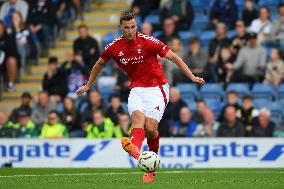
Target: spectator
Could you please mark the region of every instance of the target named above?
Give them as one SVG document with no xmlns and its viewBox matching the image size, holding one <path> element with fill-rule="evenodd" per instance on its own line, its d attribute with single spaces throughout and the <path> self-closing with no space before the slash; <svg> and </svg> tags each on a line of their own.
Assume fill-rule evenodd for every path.
<svg viewBox="0 0 284 189">
<path fill-rule="evenodd" d="M 281 51 L 278 49 L 272 49 L 270 55 L 270 60 L 266 67 L 265 78 L 264 83 L 271 83 L 275 85 L 277 87 L 280 83 L 284 81 L 284 63 L 282 59 L 281 58 Z"/>
<path fill-rule="evenodd" d="M 119 113 L 118 120 L 118 126 L 117 124 L 114 128 L 114 134 L 116 138 L 129 137 L 130 131 L 131 126 L 129 117 L 127 113 L 121 113 L 120 115 Z"/>
<path fill-rule="evenodd" d="M 271 113 L 268 109 L 264 108 L 260 109 L 258 118 L 255 118 L 253 121 L 251 136 L 254 137 L 272 137 L 273 132 L 275 127 L 275 122 L 274 124 L 271 120 Z"/>
<path fill-rule="evenodd" d="M 19 11 L 15 11 L 12 16 L 12 35 L 16 42 L 17 49 L 20 56 L 21 64 L 21 73 L 29 73 L 27 69 L 26 60 L 28 56 L 29 42 L 30 33 L 28 29 L 25 27 L 21 13 Z"/>
<path fill-rule="evenodd" d="M 210 66 L 210 70 L 213 82 L 217 82 L 217 76 L 216 71 L 218 59 L 220 54 L 221 48 L 225 46 L 229 46 L 231 43 L 230 39 L 227 36 L 227 28 L 225 24 L 223 23 L 218 23 L 216 26 L 216 31 L 215 29 L 216 35 L 216 37 L 210 41 L 209 48 L 209 54 L 210 60 L 209 58 Z"/>
<path fill-rule="evenodd" d="M 101 110 L 97 110 L 93 112 L 92 118 L 92 122 L 86 127 L 87 137 L 88 138 L 112 138 L 114 134 L 114 125 L 110 118 L 105 118 L 103 113 Z"/>
<path fill-rule="evenodd" d="M 6 70 L 7 79 L 8 81 L 8 85 L 7 87 L 8 91 L 14 91 L 15 89 L 15 85 L 14 87 L 16 80 L 18 67 L 19 65 L 18 59 L 18 55 L 17 48 L 15 42 L 6 32 L 6 28 L 3 22 L 0 19 L 0 64 L 4 64 L 4 70 Z"/>
<path fill-rule="evenodd" d="M 28 92 L 23 92 L 21 98 L 21 102 L 20 106 L 14 109 L 13 110 L 11 114 L 10 115 L 9 120 L 14 123 L 16 123 L 20 120 L 18 120 L 19 116 L 19 112 L 23 111 L 29 115 L 27 116 L 31 116 L 32 110 L 31 105 L 32 97 L 30 93 Z"/>
<path fill-rule="evenodd" d="M 255 6 L 254 5 L 253 0 L 245 0 L 243 12 L 242 10 L 242 20 L 244 21 L 245 27 L 246 27 L 250 26 L 252 21 L 258 17 L 258 12 Z"/>
<path fill-rule="evenodd" d="M 267 39 L 269 35 L 271 28 L 270 14 L 270 10 L 269 8 L 264 6 L 265 7 L 261 7 L 259 11 L 259 18 L 253 20 L 249 28 L 249 31 L 257 34 L 258 38 L 257 37 L 258 44 L 261 44 L 261 42 Z"/>
<path fill-rule="evenodd" d="M 225 108 L 224 115 L 225 119 L 221 124 L 217 132 L 217 136 L 220 137 L 243 137 L 245 136 L 245 132 L 244 125 L 237 119 L 236 112 L 236 108 L 233 106 L 228 106 Z"/>
<path fill-rule="evenodd" d="M 182 107 L 180 110 L 179 115 L 179 120 L 175 122 L 174 126 L 172 128 L 172 135 L 176 137 L 192 137 L 196 129 L 197 125 L 197 123 L 192 119 L 192 115 L 190 109 L 186 107 Z"/>
<path fill-rule="evenodd" d="M 198 124 L 196 129 L 193 135 L 195 137 L 216 137 L 217 135 L 217 131 L 219 127 L 220 123 L 214 120 L 214 115 L 212 111 L 208 108 L 206 108 L 203 113 L 203 123 Z"/>
<path fill-rule="evenodd" d="M 204 121 L 204 116 L 203 116 L 206 109 L 208 109 L 208 108 L 204 100 L 202 99 L 197 99 L 196 104 L 196 111 L 193 116 L 193 119 L 199 124 L 203 123 Z"/>
<path fill-rule="evenodd" d="M 221 23 L 225 23 L 229 28 L 232 28 L 238 18 L 238 8 L 234 0 L 214 0 L 211 5 L 210 8 L 210 17 L 211 23 L 215 28 L 217 24 L 221 22 Z"/>
<path fill-rule="evenodd" d="M 30 0 L 29 3 L 30 10 L 29 13 L 27 23 L 31 32 L 33 42 L 36 44 L 38 53 L 40 52 L 41 56 L 46 57 L 48 56 L 49 42 L 49 38 L 51 30 L 51 26 L 56 22 L 56 15 L 55 10 L 51 1 L 45 0 Z"/>
<path fill-rule="evenodd" d="M 19 11 L 23 17 L 23 19 L 24 23 L 27 19 L 27 18 L 29 7 L 25 0 L 8 0 L 8 1 L 4 3 L 1 7 L 0 12 L 0 20 L 4 20 L 3 21 L 6 27 L 11 27 L 12 23 L 12 16 L 15 11 Z"/>
<path fill-rule="evenodd" d="M 113 88 L 113 89 L 118 92 L 117 93 L 119 96 L 122 102 L 127 102 L 130 91 L 129 84 L 130 86 L 130 82 L 128 77 L 125 72 L 124 72 L 120 69 L 118 69 L 117 72 L 117 81 Z"/>
<path fill-rule="evenodd" d="M 55 108 L 54 104 L 52 104 L 49 98 L 48 93 L 44 91 L 40 91 L 38 94 L 38 98 L 36 104 L 35 102 L 32 108 L 32 112 L 31 119 L 38 127 L 41 127 L 47 120 L 47 116 L 48 116 L 50 111 L 55 109 Z"/>
<path fill-rule="evenodd" d="M 74 100 L 70 97 L 66 97 L 64 100 L 64 103 L 63 112 L 61 113 L 62 123 L 65 125 L 69 132 L 74 131 L 81 130 L 81 128 L 78 122 L 79 118 L 79 115 L 75 108 L 74 104 Z M 71 136 L 71 133 L 70 134 Z"/>
<path fill-rule="evenodd" d="M 223 108 L 222 107 L 221 113 L 218 119 L 218 121 L 223 122 L 221 121 L 225 121 L 224 120 L 225 111 L 228 106 L 233 106 L 237 112 L 238 111 L 242 108 L 241 107 L 238 103 L 238 94 L 234 91 L 228 91 L 226 95 L 227 103 Z"/>
<path fill-rule="evenodd" d="M 18 137 L 23 138 L 37 138 L 39 136 L 39 132 L 36 126 L 32 121 L 30 118 L 30 114 L 27 112 L 23 110 L 20 110 L 18 114 L 19 118 L 18 116 L 19 123 L 18 121 L 15 125 L 13 125 L 14 128 L 19 130 L 19 134 Z"/>
<path fill-rule="evenodd" d="M 235 27 L 236 34 L 232 39 L 233 53 L 236 57 L 238 55 L 239 51 L 242 47 L 246 46 L 248 39 L 248 32 L 247 34 L 246 29 L 243 21 L 240 20 L 236 22 Z"/>
<path fill-rule="evenodd" d="M 193 73 L 195 75 L 199 77 L 205 78 L 205 80 L 208 80 L 208 74 L 209 74 L 207 70 L 209 58 L 207 53 L 201 48 L 200 44 L 200 40 L 196 37 L 191 37 L 193 38 L 190 38 L 188 43 L 189 45 L 189 50 L 182 58 L 189 67 Z"/>
<path fill-rule="evenodd" d="M 253 83 L 257 81 L 262 80 L 264 76 L 264 70 L 266 58 L 266 52 L 264 48 L 258 45 L 256 40 L 257 38 L 257 34 L 252 32 L 248 34 L 248 45 L 242 48 L 239 53 L 236 62 L 233 64 L 227 64 L 225 65 L 226 69 L 233 70 L 235 71 L 232 80 L 234 82 L 246 82 Z"/>
<path fill-rule="evenodd" d="M 153 7 L 153 1 L 149 0 L 134 0 L 131 5 L 131 9 L 135 14 L 136 15 L 142 16 L 141 17 L 143 21 L 145 17 L 149 14 Z"/>
<path fill-rule="evenodd" d="M 124 113 L 124 111 L 121 105 L 121 101 L 119 97 L 120 96 L 115 95 L 110 98 L 110 106 L 106 112 L 106 117 L 110 118 L 111 120 L 114 124 L 115 125 L 119 124 L 118 123 L 119 114 Z"/>
<path fill-rule="evenodd" d="M 162 22 L 167 18 L 172 18 L 174 21 L 176 25 L 178 30 L 189 30 L 191 25 L 194 18 L 194 10 L 190 2 L 191 1 L 183 0 L 161 0 L 160 5 L 161 15 L 161 22 Z"/>
<path fill-rule="evenodd" d="M 50 96 L 57 96 L 61 98 L 62 99 L 66 96 L 67 90 L 67 85 L 66 76 L 63 69 L 60 69 L 59 64 L 58 66 L 58 61 L 57 57 L 50 57 L 48 61 L 48 69 L 46 73 L 44 74 L 42 82 L 42 86 L 43 90 L 47 91 Z"/>
<path fill-rule="evenodd" d="M 217 68 L 218 82 L 227 83 L 229 83 L 231 79 L 232 73 L 232 71 L 226 69 L 225 65 L 230 64 L 230 65 L 234 63 L 236 58 L 234 55 L 230 46 L 225 46 L 221 48 L 220 52 L 220 56 L 217 64 Z"/>
<path fill-rule="evenodd" d="M 153 28 L 151 24 L 147 22 L 144 22 L 141 26 L 141 32 L 145 33 L 147 35 L 152 36 L 152 34 Z"/>
<path fill-rule="evenodd" d="M 252 97 L 250 96 L 243 96 L 242 101 L 242 107 L 238 110 L 237 111 L 237 116 L 242 122 L 245 127 L 246 136 L 250 136 L 251 134 L 252 126 L 252 122 L 254 118 L 258 116 L 259 112 L 258 110 L 253 107 L 252 101 Z"/>
<path fill-rule="evenodd" d="M 18 136 L 18 132 L 17 130 L 13 128 L 13 123 L 10 121 L 8 121 L 8 116 L 5 112 L 1 111 L 0 112 L 0 138 L 14 138 Z"/>
<path fill-rule="evenodd" d="M 73 43 L 73 50 L 75 54 L 81 54 L 88 70 L 88 72 L 91 72 L 93 64 L 95 63 L 94 61 L 98 59 L 100 53 L 98 43 L 96 39 L 92 37 L 89 33 L 88 28 L 86 25 L 80 25 L 78 28 L 79 36 Z"/>
<path fill-rule="evenodd" d="M 67 138 L 68 136 L 68 132 L 66 128 L 63 124 L 60 123 L 59 114 L 55 111 L 50 111 L 48 114 L 48 121 L 45 123 L 44 124 L 42 128 L 40 137 L 42 138 L 49 139 L 63 138 Z"/>
<path fill-rule="evenodd" d="M 163 22 L 163 32 L 162 34 L 158 36 L 158 39 L 162 41 L 163 43 L 168 44 L 169 41 L 174 37 L 179 38 L 179 36 L 177 32 L 176 31 L 176 26 L 174 20 L 170 18 L 166 18 Z"/>
</svg>

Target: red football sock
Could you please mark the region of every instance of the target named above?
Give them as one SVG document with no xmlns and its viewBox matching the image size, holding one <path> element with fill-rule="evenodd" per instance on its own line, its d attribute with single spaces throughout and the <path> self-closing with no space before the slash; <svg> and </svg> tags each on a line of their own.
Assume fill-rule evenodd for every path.
<svg viewBox="0 0 284 189">
<path fill-rule="evenodd" d="M 130 136 L 131 142 L 136 146 L 140 149 L 139 150 L 141 149 L 142 143 L 145 137 L 145 133 L 143 128 L 133 128 L 131 131 Z"/>
<path fill-rule="evenodd" d="M 158 154 L 159 144 L 160 136 L 159 134 L 156 138 L 152 139 L 147 138 L 147 143 L 149 147 L 149 150 L 154 152 Z"/>
</svg>

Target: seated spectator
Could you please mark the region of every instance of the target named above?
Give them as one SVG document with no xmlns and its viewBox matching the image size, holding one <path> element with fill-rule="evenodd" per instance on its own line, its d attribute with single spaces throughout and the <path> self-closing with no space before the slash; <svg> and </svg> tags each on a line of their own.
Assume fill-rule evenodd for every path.
<svg viewBox="0 0 284 189">
<path fill-rule="evenodd" d="M 0 12 L 0 21 L 1 19 L 4 23 L 6 27 L 11 27 L 12 25 L 12 15 L 15 11 L 19 11 L 23 17 L 23 19 L 24 23 L 27 19 L 27 18 L 29 7 L 26 1 L 22 0 L 8 0 L 8 1 L 4 3 L 1 7 Z"/>
<path fill-rule="evenodd" d="M 253 20 L 249 28 L 249 31 L 257 34 L 257 40 L 258 44 L 259 44 L 268 38 L 271 28 L 270 14 L 270 10 L 269 8 L 264 6 L 265 7 L 261 7 L 259 11 L 259 18 Z"/>
<path fill-rule="evenodd" d="M 122 102 L 126 102 L 128 101 L 128 97 L 130 92 L 130 87 L 129 89 L 130 82 L 128 77 L 127 74 L 120 69 L 118 69 L 117 72 L 117 82 L 114 86 L 113 89 L 116 91 L 120 98 Z"/>
<path fill-rule="evenodd" d="M 114 134 L 114 125 L 110 118 L 106 118 L 101 110 L 98 110 L 94 111 L 92 116 L 92 120 L 88 125 L 86 128 L 87 136 L 87 138 L 112 138 Z"/>
<path fill-rule="evenodd" d="M 157 37 L 157 38 L 163 42 L 163 43 L 168 44 L 168 43 L 171 39 L 175 37 L 178 38 L 179 38 L 179 36 L 177 32 L 176 31 L 176 26 L 174 20 L 170 18 L 166 18 L 163 22 L 163 33 Z"/>
<path fill-rule="evenodd" d="M 8 91 L 14 91 L 15 89 L 15 85 L 19 63 L 18 58 L 18 53 L 15 41 L 7 34 L 5 25 L 4 25 L 3 21 L 0 20 L 0 64 L 3 64 L 4 69 L 4 73 L 5 71 L 7 77 L 8 85 L 7 87 Z"/>
<path fill-rule="evenodd" d="M 83 56 L 83 60 L 85 63 L 89 73 L 91 72 L 93 65 L 98 58 L 100 53 L 98 43 L 96 39 L 92 37 L 89 33 L 88 28 L 86 25 L 80 25 L 78 28 L 79 37 L 74 40 L 73 45 L 73 50 L 75 54 L 80 54 Z"/>
<path fill-rule="evenodd" d="M 145 33 L 147 35 L 152 36 L 153 27 L 152 26 L 150 23 L 144 22 L 141 26 L 141 32 Z"/>
<path fill-rule="evenodd" d="M 221 22 L 226 24 L 229 28 L 232 28 L 238 18 L 238 8 L 234 0 L 217 0 L 213 1 L 210 7 L 210 20 L 213 27 L 216 27 L 217 24 Z"/>
<path fill-rule="evenodd" d="M 278 15 L 279 13 L 278 19 L 275 19 L 272 24 L 270 32 L 267 40 L 265 41 L 263 41 L 262 45 L 269 47 L 280 48 L 281 51 L 284 52 L 284 29 L 283 31 L 284 23 L 284 3 L 280 3 L 278 6 Z"/>
<path fill-rule="evenodd" d="M 196 104 L 196 111 L 193 116 L 193 119 L 199 124 L 203 123 L 204 121 L 204 116 L 203 116 L 205 111 L 207 110 L 205 109 L 209 109 L 206 104 L 204 100 L 202 99 L 197 99 Z"/>
<path fill-rule="evenodd" d="M 124 111 L 121 105 L 121 101 L 119 97 L 120 96 L 115 95 L 110 98 L 110 106 L 106 112 L 106 117 L 110 118 L 112 122 L 116 125 L 118 124 L 118 122 L 119 114 L 124 113 Z"/>
<path fill-rule="evenodd" d="M 172 136 L 179 137 L 192 137 L 196 129 L 197 125 L 197 123 L 192 119 L 192 115 L 190 109 L 186 107 L 182 107 L 180 110 L 179 115 L 179 120 L 174 122 L 176 123 L 174 125 L 171 129 L 172 131 Z"/>
<path fill-rule="evenodd" d="M 38 94 L 37 100 L 34 104 L 32 108 L 32 112 L 31 119 L 38 127 L 41 127 L 47 120 L 47 118 L 49 114 L 49 112 L 55 109 L 55 105 L 51 103 L 50 99 L 47 92 L 43 91 L 40 91 Z"/>
<path fill-rule="evenodd" d="M 36 126 L 32 121 L 30 118 L 30 114 L 27 112 L 23 110 L 21 110 L 18 114 L 18 120 L 20 121 L 13 125 L 14 128 L 19 130 L 19 134 L 18 137 L 23 138 L 37 138 L 39 135 L 39 131 Z"/>
<path fill-rule="evenodd" d="M 254 7 L 254 3 L 253 0 L 245 0 L 243 12 L 242 10 L 242 20 L 244 21 L 245 27 L 247 27 L 251 25 L 251 23 L 253 20 L 258 18 L 258 12 L 255 6 Z"/>
<path fill-rule="evenodd" d="M 281 58 L 281 51 L 278 49 L 272 49 L 270 55 L 270 60 L 267 65 L 266 67 L 265 78 L 264 83 L 271 83 L 277 87 L 281 83 L 284 81 L 284 63 L 282 59 Z"/>
<path fill-rule="evenodd" d="M 161 0 L 160 5 L 161 17 L 161 21 L 162 23 L 165 19 L 166 18 L 172 18 L 174 21 L 176 25 L 178 30 L 189 30 L 191 25 L 194 18 L 194 10 L 190 2 L 191 1 L 183 0 Z"/>
<path fill-rule="evenodd" d="M 13 122 L 13 123 L 17 123 L 19 120 L 18 121 L 19 116 L 19 112 L 24 111 L 30 116 L 31 116 L 32 110 L 31 106 L 32 98 L 31 94 L 28 92 L 23 92 L 21 98 L 21 102 L 20 106 L 12 110 L 12 113 L 10 115 L 9 120 Z"/>
<path fill-rule="evenodd" d="M 217 64 L 217 68 L 218 82 L 225 83 L 229 83 L 231 79 L 232 75 L 232 71 L 231 70 L 227 70 L 226 67 L 227 64 L 232 64 L 235 62 L 236 56 L 233 54 L 231 46 L 225 46 L 221 48 L 220 53 L 219 59 Z"/>
<path fill-rule="evenodd" d="M 229 46 L 231 44 L 231 40 L 227 37 L 227 28 L 225 24 L 223 23 L 219 23 L 216 25 L 216 29 L 215 31 L 216 33 L 216 37 L 210 41 L 209 48 L 209 58 L 211 77 L 212 82 L 217 82 L 218 78 L 217 77 L 216 71 L 218 60 L 220 53 L 221 48 L 225 46 Z"/>
<path fill-rule="evenodd" d="M 252 97 L 250 96 L 243 96 L 242 99 L 242 107 L 238 110 L 237 111 L 237 116 L 241 121 L 245 127 L 246 136 L 250 136 L 251 134 L 252 126 L 252 122 L 254 118 L 258 116 L 259 112 L 258 110 L 253 107 L 252 101 Z"/>
<path fill-rule="evenodd" d="M 12 122 L 8 120 L 8 116 L 5 112 L 1 111 L 0 112 L 0 138 L 14 138 L 18 136 L 18 130 L 17 130 L 13 128 L 13 124 Z"/>
<path fill-rule="evenodd" d="M 245 135 L 245 129 L 243 124 L 237 119 L 236 112 L 236 108 L 233 106 L 227 106 L 224 112 L 224 118 L 225 118 L 220 125 L 219 129 L 218 127 L 217 136 L 220 137 L 244 137 Z"/>
<path fill-rule="evenodd" d="M 253 83 L 262 80 L 264 76 L 264 72 L 266 57 L 266 53 L 265 49 L 257 44 L 257 34 L 252 32 L 248 34 L 248 45 L 242 48 L 238 54 L 236 62 L 233 64 L 227 64 L 225 65 L 226 69 L 233 70 L 234 72 L 232 80 L 234 82 L 246 82 Z"/>
<path fill-rule="evenodd" d="M 51 1 L 45 0 L 30 0 L 29 3 L 29 13 L 27 23 L 31 32 L 33 42 L 36 44 L 38 53 L 39 53 L 39 51 L 41 56 L 46 57 L 48 56 L 49 42 L 49 38 L 51 30 L 51 25 L 55 23 L 56 21 L 56 17 L 53 5 Z"/>
<path fill-rule="evenodd" d="M 57 96 L 62 99 L 66 96 L 67 90 L 67 85 L 66 76 L 63 69 L 60 69 L 59 64 L 58 66 L 58 61 L 57 57 L 50 57 L 48 61 L 48 69 L 46 73 L 44 74 L 42 82 L 42 87 L 44 91 L 47 91 L 50 96 Z"/>
<path fill-rule="evenodd" d="M 248 32 L 247 34 L 246 29 L 243 21 L 240 20 L 236 22 L 235 27 L 236 34 L 232 39 L 233 52 L 234 56 L 237 56 L 239 52 L 239 51 L 242 47 L 246 46 L 248 39 Z"/>
<path fill-rule="evenodd" d="M 117 124 L 114 128 L 114 134 L 116 138 L 129 137 L 130 133 L 131 127 L 130 119 L 127 113 L 121 113 L 120 115 L 119 113 L 118 120 L 118 126 Z"/>
<path fill-rule="evenodd" d="M 200 44 L 200 40 L 196 37 L 191 37 L 193 38 L 190 38 L 188 43 L 189 45 L 189 50 L 182 58 L 189 67 L 194 75 L 198 76 L 199 77 L 205 78 L 205 80 L 208 80 L 208 74 L 209 74 L 207 70 L 209 58 L 207 53 L 201 48 Z"/>
<path fill-rule="evenodd" d="M 220 122 L 224 121 L 224 117 L 226 108 L 229 106 L 231 106 L 235 107 L 235 110 L 238 111 L 242 108 L 241 107 L 238 103 L 238 94 L 234 91 L 228 91 L 226 94 L 226 96 L 227 104 L 222 108 L 221 113 L 218 119 L 219 123 Z"/>
<path fill-rule="evenodd" d="M 268 109 L 264 108 L 261 108 L 259 112 L 259 116 L 253 120 L 251 135 L 253 137 L 272 137 L 273 132 L 275 127 L 275 122 L 274 124 L 271 120 L 271 113 Z"/>
<path fill-rule="evenodd" d="M 65 125 L 69 132 L 73 131 L 80 130 L 82 129 L 78 121 L 80 116 L 76 110 L 74 104 L 74 100 L 72 98 L 68 97 L 67 97 L 64 99 L 63 112 L 61 113 L 62 123 Z M 71 136 L 71 133 L 70 134 Z"/>
<path fill-rule="evenodd" d="M 50 139 L 63 138 L 67 138 L 68 136 L 68 131 L 64 125 L 60 123 L 59 114 L 55 111 L 51 111 L 48 113 L 47 120 L 48 120 L 47 122 L 43 124 L 43 126 L 41 130 L 41 134 L 40 136 L 41 138 Z"/>
<path fill-rule="evenodd" d="M 202 123 L 198 124 L 196 129 L 193 135 L 195 137 L 216 137 L 217 135 L 217 131 L 219 127 L 220 123 L 214 120 L 214 115 L 212 111 L 208 108 L 207 107 L 203 113 L 203 119 L 204 121 Z"/>
</svg>

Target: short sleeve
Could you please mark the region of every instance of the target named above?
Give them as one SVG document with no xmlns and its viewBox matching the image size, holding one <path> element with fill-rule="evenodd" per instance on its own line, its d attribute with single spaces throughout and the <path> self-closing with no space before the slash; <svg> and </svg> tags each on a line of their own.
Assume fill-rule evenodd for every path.
<svg viewBox="0 0 284 189">
<path fill-rule="evenodd" d="M 170 48 L 169 46 L 165 44 L 161 41 L 153 37 L 154 39 L 155 40 L 150 40 L 152 48 L 153 48 L 158 55 L 162 58 L 166 55 Z"/>
<path fill-rule="evenodd" d="M 106 62 L 107 62 L 112 58 L 111 54 L 112 55 L 111 51 L 111 47 L 107 46 L 106 46 L 103 52 L 101 52 L 100 57 Z"/>
</svg>

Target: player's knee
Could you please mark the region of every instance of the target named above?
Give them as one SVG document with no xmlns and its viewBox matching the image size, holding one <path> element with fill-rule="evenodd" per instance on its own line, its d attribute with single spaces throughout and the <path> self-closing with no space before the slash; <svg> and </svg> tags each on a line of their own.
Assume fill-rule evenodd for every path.
<svg viewBox="0 0 284 189">
<path fill-rule="evenodd" d="M 134 111 L 131 116 L 132 126 L 134 128 L 144 128 L 145 122 L 145 117 L 143 113 L 139 111 Z"/>
<path fill-rule="evenodd" d="M 145 130 L 147 137 L 152 138 L 156 138 L 158 134 L 158 128 L 157 130 L 158 124 L 159 123 L 155 120 L 151 119 L 147 119 L 146 122 L 145 126 Z"/>
</svg>

